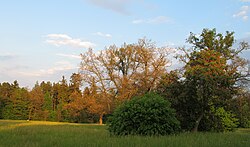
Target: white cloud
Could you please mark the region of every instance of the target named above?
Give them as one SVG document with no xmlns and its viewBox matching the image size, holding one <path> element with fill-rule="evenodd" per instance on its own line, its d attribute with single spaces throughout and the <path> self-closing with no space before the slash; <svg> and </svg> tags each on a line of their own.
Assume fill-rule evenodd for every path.
<svg viewBox="0 0 250 147">
<path fill-rule="evenodd" d="M 132 23 L 134 24 L 138 24 L 146 22 L 142 19 L 136 19 L 138 20 L 133 20 Z"/>
<path fill-rule="evenodd" d="M 6 63 L 0 64 L 0 82 L 14 82 L 12 81 L 17 80 L 21 87 L 22 86 L 32 88 L 34 85 L 36 81 L 48 81 L 55 82 L 59 81 L 62 76 L 69 77 L 70 77 L 72 73 L 77 73 L 79 68 L 77 63 L 72 63 L 68 61 L 63 61 L 57 62 L 53 64 L 49 67 L 39 68 L 39 66 L 35 67 L 31 67 L 30 65 L 22 65 L 18 62 L 13 63 L 9 63 L 7 60 Z M 0 63 L 5 62 L 5 61 L 0 61 L 2 62 Z"/>
<path fill-rule="evenodd" d="M 48 69 L 41 69 L 37 71 L 23 72 L 17 72 L 23 76 L 41 77 L 46 76 L 53 75 L 59 72 L 71 70 L 76 69 L 78 69 L 78 67 L 77 67 L 71 63 L 67 61 L 58 61 L 60 62 L 56 62 L 53 67 L 52 67 Z"/>
<path fill-rule="evenodd" d="M 139 24 L 143 23 L 150 24 L 157 24 L 168 23 L 172 23 L 173 21 L 169 18 L 165 16 L 156 16 L 158 17 L 147 19 L 138 19 L 131 22 L 134 24 Z"/>
<path fill-rule="evenodd" d="M 122 14 L 128 15 L 129 13 L 128 9 L 127 11 L 127 7 L 131 2 L 131 0 L 86 0 L 90 3 L 99 7 L 106 9 L 108 9 L 115 12 Z"/>
<path fill-rule="evenodd" d="M 101 32 L 97 32 L 93 34 L 101 37 L 111 38 L 113 36 L 110 34 L 106 34 Z"/>
<path fill-rule="evenodd" d="M 241 18 L 245 21 L 248 20 L 248 16 L 243 16 L 243 18 Z"/>
<path fill-rule="evenodd" d="M 46 36 L 52 39 L 56 39 L 58 38 L 65 39 L 69 39 L 67 40 L 73 39 L 71 37 L 65 34 L 50 34 Z"/>
<path fill-rule="evenodd" d="M 0 61 L 13 59 L 14 57 L 15 59 L 16 55 L 9 53 L 0 53 Z"/>
<path fill-rule="evenodd" d="M 67 54 L 59 53 L 55 55 L 69 58 L 77 59 L 81 59 L 81 56 L 79 55 Z"/>
<path fill-rule="evenodd" d="M 93 43 L 88 41 L 84 41 L 80 39 L 76 39 L 72 38 L 69 36 L 65 34 L 48 34 L 47 37 L 48 39 L 45 41 L 48 43 L 59 47 L 60 46 L 68 46 L 76 48 L 94 48 L 92 47 L 97 46 Z"/>
<path fill-rule="evenodd" d="M 238 18 L 237 17 L 241 18 L 245 21 L 248 20 L 248 12 L 250 9 L 250 7 L 248 6 L 242 6 L 239 12 L 233 15 L 234 18 Z"/>
</svg>

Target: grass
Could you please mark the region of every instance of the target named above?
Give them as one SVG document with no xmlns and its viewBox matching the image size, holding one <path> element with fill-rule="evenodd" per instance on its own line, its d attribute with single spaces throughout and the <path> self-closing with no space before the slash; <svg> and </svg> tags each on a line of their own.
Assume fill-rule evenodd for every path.
<svg viewBox="0 0 250 147">
<path fill-rule="evenodd" d="M 78 124 L 70 123 L 47 122 L 37 121 L 22 121 L 4 120 L 0 120 L 0 146 L 20 146 L 24 147 L 27 146 L 31 147 L 34 146 L 42 146 L 46 147 L 51 146 L 68 146 L 99 146 L 103 147 L 108 146 L 108 147 L 125 146 L 123 147 L 132 146 L 140 146 L 145 147 L 143 146 L 184 147 L 224 147 L 248 147 L 250 144 L 250 129 L 240 129 L 235 132 L 223 133 L 184 133 L 177 135 L 158 137 L 148 137 L 134 136 L 120 137 L 110 136 L 107 130 L 105 125 Z"/>
</svg>

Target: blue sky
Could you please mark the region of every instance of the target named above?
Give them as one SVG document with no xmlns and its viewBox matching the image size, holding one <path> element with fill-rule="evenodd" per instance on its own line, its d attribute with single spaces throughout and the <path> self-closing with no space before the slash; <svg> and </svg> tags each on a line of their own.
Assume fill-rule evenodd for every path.
<svg viewBox="0 0 250 147">
<path fill-rule="evenodd" d="M 36 81 L 49 81 L 58 82 L 64 74 L 68 80 L 72 72 L 77 72 L 80 61 L 79 54 L 84 52 L 91 47 L 96 51 L 101 50 L 110 45 L 115 44 L 119 46 L 125 42 L 130 43 L 136 42 L 139 38 L 146 37 L 155 41 L 158 46 L 183 46 L 190 32 L 196 33 L 200 33 L 203 28 L 216 28 L 217 32 L 234 31 L 236 40 L 250 40 L 250 0 L 208 0 L 204 1 L 198 0 L 128 0 L 42 0 L 38 1 L 30 0 L 1 0 L 0 6 L 0 82 L 12 82 L 16 80 L 23 86 L 31 88 Z M 246 51 L 243 56 L 250 59 L 250 51 Z"/>
</svg>

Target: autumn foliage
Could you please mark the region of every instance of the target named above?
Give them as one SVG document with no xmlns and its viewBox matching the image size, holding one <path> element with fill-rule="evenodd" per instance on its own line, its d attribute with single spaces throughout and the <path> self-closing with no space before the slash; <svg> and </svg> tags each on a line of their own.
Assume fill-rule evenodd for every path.
<svg viewBox="0 0 250 147">
<path fill-rule="evenodd" d="M 81 54 L 81 61 L 78 73 L 73 73 L 68 82 L 64 76 L 61 80 L 53 83 L 44 81 L 38 83 L 31 89 L 24 88 L 20 87 L 17 81 L 10 83 L 6 82 L 0 83 L 0 118 L 5 119 L 14 119 L 37 120 L 97 123 L 102 124 L 106 122 L 108 115 L 113 115 L 110 125 L 110 130 L 113 134 L 122 135 L 132 134 L 149 135 L 161 135 L 170 134 L 176 131 L 180 121 L 180 126 L 183 131 L 225 131 L 232 130 L 238 125 L 241 127 L 250 127 L 249 114 L 250 110 L 249 89 L 250 74 L 249 73 L 249 62 L 239 56 L 242 51 L 249 48 L 248 43 L 244 42 L 239 43 L 239 47 L 234 49 L 235 41 L 233 32 L 226 32 L 225 34 L 217 33 L 215 29 L 205 29 L 198 35 L 191 33 L 186 43 L 191 44 L 190 48 L 178 48 L 174 49 L 178 53 L 174 56 L 180 60 L 184 67 L 177 69 L 170 68 L 173 49 L 165 47 L 157 47 L 155 43 L 145 38 L 139 39 L 137 43 L 129 44 L 125 43 L 121 46 L 112 45 L 100 51 L 90 49 Z M 151 94 L 153 92 L 157 93 L 168 101 L 162 100 L 159 95 Z M 175 111 L 178 122 L 175 118 Z M 171 103 L 171 107 L 167 101 Z"/>
</svg>

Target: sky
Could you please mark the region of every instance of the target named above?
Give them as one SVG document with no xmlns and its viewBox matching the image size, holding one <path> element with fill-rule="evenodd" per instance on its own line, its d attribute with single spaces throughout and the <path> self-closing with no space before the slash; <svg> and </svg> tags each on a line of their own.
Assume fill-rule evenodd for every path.
<svg viewBox="0 0 250 147">
<path fill-rule="evenodd" d="M 216 28 L 217 32 L 224 33 L 227 31 L 231 31 L 235 32 L 235 38 L 237 42 L 244 40 L 250 42 L 250 0 L 166 0 L 35 0 L 0 0 L 0 83 L 7 82 L 11 83 L 17 79 L 21 87 L 25 87 L 32 88 L 36 82 L 46 81 L 57 82 L 62 79 L 63 74 L 68 81 L 71 74 L 78 72 L 81 59 L 79 55 L 91 48 L 95 51 L 102 50 L 111 45 L 121 46 L 124 42 L 129 43 L 135 43 L 141 38 L 145 37 L 155 42 L 157 46 L 181 47 L 185 45 L 186 39 L 191 32 L 198 34 L 205 28 Z M 250 51 L 246 51 L 241 55 L 250 60 Z"/>
</svg>

